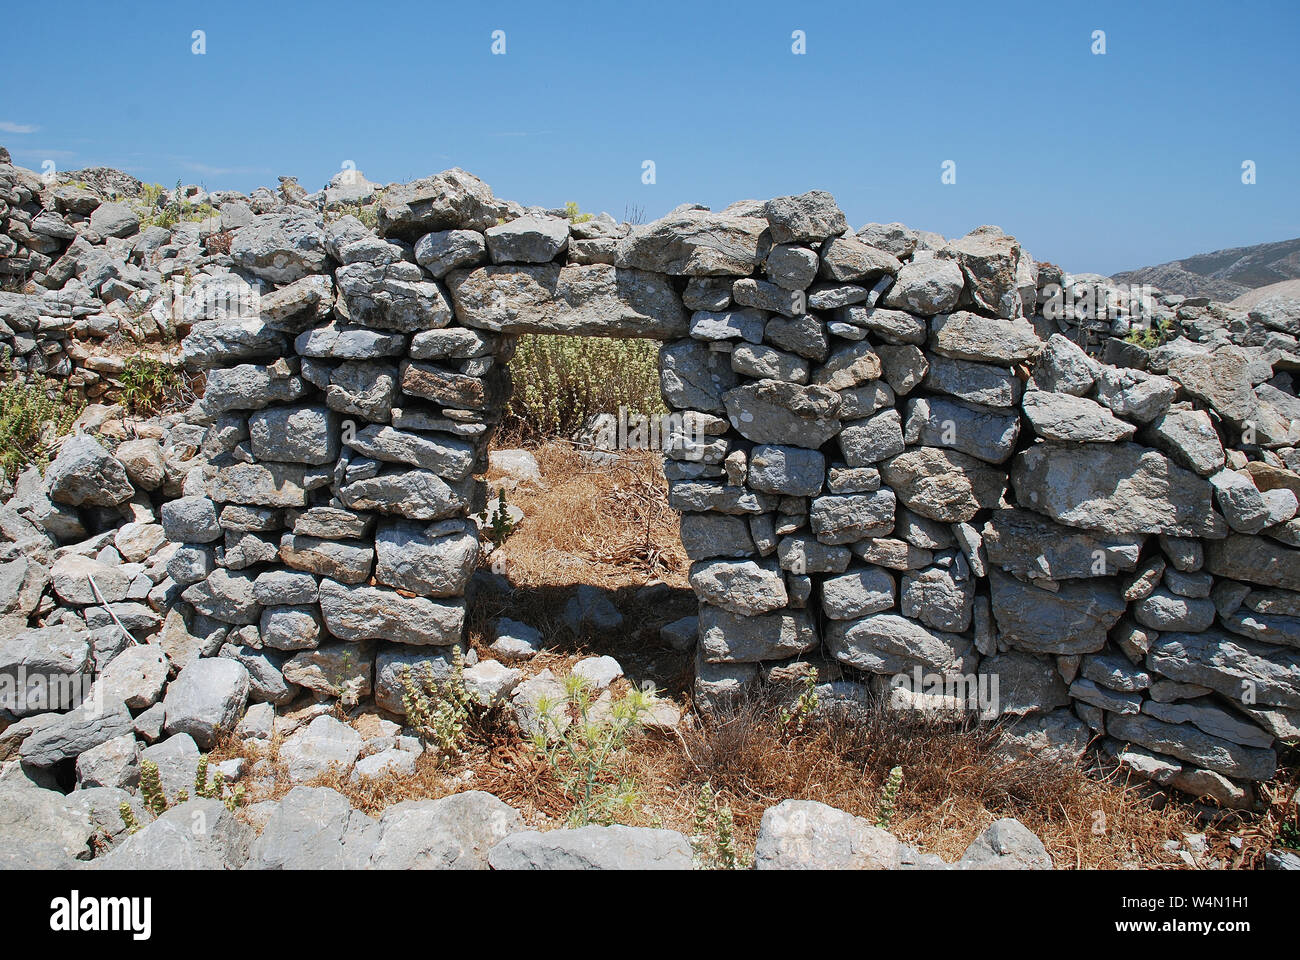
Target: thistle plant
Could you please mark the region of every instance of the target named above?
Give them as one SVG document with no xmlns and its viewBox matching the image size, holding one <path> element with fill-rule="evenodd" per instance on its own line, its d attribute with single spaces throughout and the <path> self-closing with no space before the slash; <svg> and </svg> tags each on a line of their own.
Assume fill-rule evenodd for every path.
<svg viewBox="0 0 1300 960">
<path fill-rule="evenodd" d="M 901 766 L 895 766 L 891 770 L 888 778 L 881 791 L 881 797 L 876 825 L 883 829 L 888 829 L 896 809 L 896 800 L 903 781 L 903 770 Z"/>
<path fill-rule="evenodd" d="M 819 696 L 816 690 L 818 675 L 816 668 L 811 668 L 803 678 L 801 691 L 790 708 L 782 707 L 779 716 L 782 727 L 788 731 L 802 732 L 806 722 L 819 706 Z"/>
<path fill-rule="evenodd" d="M 729 805 L 721 804 L 709 781 L 705 781 L 696 805 L 693 834 L 690 839 L 695 866 L 700 869 L 721 870 L 745 869 L 749 866 L 747 860 L 737 852 L 735 844 L 733 815 Z"/>
<path fill-rule="evenodd" d="M 612 823 L 618 813 L 631 807 L 639 796 L 635 781 L 629 777 L 614 777 L 615 761 L 631 733 L 640 727 L 643 716 L 651 712 L 655 701 L 653 693 L 634 688 L 610 702 L 592 700 L 592 683 L 580 675 L 570 674 L 563 680 L 564 696 L 560 701 L 544 696 L 537 701 L 538 727 L 532 738 L 534 748 L 547 762 L 573 806 L 567 818 L 571 827 Z"/>
<path fill-rule="evenodd" d="M 462 754 L 467 740 L 467 728 L 474 702 L 463 684 L 464 660 L 459 645 L 452 647 L 452 667 L 450 675 L 444 680 L 436 679 L 428 662 L 422 663 L 416 671 L 405 665 L 402 674 L 402 700 L 408 722 L 426 743 L 432 746 L 437 752 L 439 760 L 456 757 Z"/>
</svg>

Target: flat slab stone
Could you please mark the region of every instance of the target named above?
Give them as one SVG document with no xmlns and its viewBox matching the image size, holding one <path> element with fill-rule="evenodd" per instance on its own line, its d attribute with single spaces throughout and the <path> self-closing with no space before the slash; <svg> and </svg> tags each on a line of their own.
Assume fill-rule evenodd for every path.
<svg viewBox="0 0 1300 960">
<path fill-rule="evenodd" d="M 640 270 L 616 268 L 606 264 L 571 265 L 543 264 L 481 267 L 471 271 L 454 271 L 446 277 L 458 320 L 468 326 L 504 333 L 552 333 L 573 335 L 673 339 L 689 334 L 689 318 L 666 277 Z"/>
</svg>

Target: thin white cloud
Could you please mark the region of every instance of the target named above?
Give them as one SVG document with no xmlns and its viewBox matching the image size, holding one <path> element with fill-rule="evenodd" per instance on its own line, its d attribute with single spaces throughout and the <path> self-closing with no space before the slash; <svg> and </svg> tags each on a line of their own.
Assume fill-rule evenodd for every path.
<svg viewBox="0 0 1300 960">
<path fill-rule="evenodd" d="M 179 165 L 185 169 L 206 176 L 257 175 L 270 174 L 269 168 L 244 166 L 226 167 L 215 166 L 187 160 L 178 160 Z"/>
<path fill-rule="evenodd" d="M 12 134 L 28 134 L 36 132 L 39 128 L 33 125 L 15 123 L 8 121 L 0 121 L 0 132 Z"/>
</svg>

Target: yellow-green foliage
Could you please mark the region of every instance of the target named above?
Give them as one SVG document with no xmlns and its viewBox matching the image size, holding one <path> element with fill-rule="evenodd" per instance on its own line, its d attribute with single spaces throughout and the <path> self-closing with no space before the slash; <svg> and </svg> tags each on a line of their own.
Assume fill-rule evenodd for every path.
<svg viewBox="0 0 1300 960">
<path fill-rule="evenodd" d="M 526 335 L 519 337 L 518 348 L 509 368 L 515 385 L 509 408 L 510 422 L 527 439 L 572 435 L 593 415 L 603 413 L 617 414 L 621 405 L 633 413 L 651 415 L 666 412 L 660 393 L 658 374 L 658 344 L 650 340 L 543 335 Z"/>
<path fill-rule="evenodd" d="M 532 737 L 535 750 L 545 759 L 574 805 L 568 816 L 569 826 L 578 827 L 593 823 L 610 824 L 619 812 L 634 806 L 639 795 L 635 781 L 630 777 L 617 777 L 615 766 L 628 737 L 641 726 L 643 718 L 653 712 L 655 701 L 654 694 L 633 688 L 620 697 L 606 702 L 593 699 L 591 683 L 580 675 L 570 674 L 563 681 L 565 696 L 561 701 L 542 696 L 537 703 L 538 729 Z"/>
<path fill-rule="evenodd" d="M 463 752 L 468 740 L 468 727 L 474 702 L 463 683 L 464 659 L 459 645 L 452 649 L 453 662 L 450 675 L 443 681 L 435 678 L 428 662 L 421 663 L 415 672 L 408 666 L 404 666 L 401 674 L 403 706 L 408 723 L 437 754 L 440 762 L 444 759 L 457 757 Z"/>
<path fill-rule="evenodd" d="M 28 383 L 18 378 L 0 384 L 0 468 L 10 479 L 31 463 L 44 467 L 48 460 L 49 448 L 53 441 L 67 433 L 83 407 L 80 399 L 61 390 L 52 394 L 43 383 Z"/>
<path fill-rule="evenodd" d="M 877 820 L 877 826 L 884 829 L 889 829 L 896 807 L 897 797 L 903 781 L 903 770 L 901 766 L 896 766 L 891 769 L 888 779 L 882 788 Z"/>
<path fill-rule="evenodd" d="M 180 399 L 184 383 L 183 375 L 178 368 L 146 355 L 136 355 L 127 359 L 124 370 L 118 378 L 121 384 L 120 404 L 136 415 L 149 416 L 177 404 Z"/>
<path fill-rule="evenodd" d="M 342 202 L 325 212 L 325 220 L 330 223 L 349 215 L 353 216 L 369 229 L 374 230 L 378 228 L 378 201 L 381 195 L 377 193 L 374 198 L 367 202 L 355 201 Z"/>
<path fill-rule="evenodd" d="M 154 761 L 143 759 L 140 766 L 139 790 L 144 807 L 156 817 L 160 816 L 173 806 L 186 802 L 189 798 L 188 790 L 181 789 L 172 800 L 168 799 L 161 781 L 159 769 Z M 197 761 L 195 779 L 195 796 L 220 801 L 232 812 L 245 803 L 246 792 L 242 783 L 228 792 L 222 772 L 218 770 L 210 781 L 208 775 L 209 757 L 203 754 Z M 128 804 L 124 802 L 119 806 L 119 814 L 127 830 L 133 833 L 141 828 Z"/>
<path fill-rule="evenodd" d="M 1136 344 L 1147 349 L 1155 349 L 1175 336 L 1175 332 L 1167 321 L 1161 319 L 1157 319 L 1147 326 L 1143 326 L 1135 323 L 1130 329 L 1124 339 L 1128 342 Z"/>
<path fill-rule="evenodd" d="M 147 184 L 143 186 L 140 196 L 134 201 L 133 207 L 140 220 L 141 230 L 150 226 L 173 227 L 180 222 L 200 222 L 216 214 L 216 210 L 208 203 L 194 204 L 181 198 L 181 183 L 178 179 L 172 199 L 168 204 L 161 204 L 166 189 L 159 184 Z"/>
<path fill-rule="evenodd" d="M 589 213 L 581 213 L 578 203 L 571 201 L 565 203 L 565 216 L 573 223 L 583 223 L 593 220 L 593 215 Z"/>
<path fill-rule="evenodd" d="M 737 851 L 734 834 L 734 819 L 730 807 L 720 801 L 710 781 L 706 781 L 700 793 L 696 808 L 693 833 L 690 839 L 695 866 L 700 869 L 721 870 L 733 870 L 747 868 L 749 861 Z"/>
</svg>

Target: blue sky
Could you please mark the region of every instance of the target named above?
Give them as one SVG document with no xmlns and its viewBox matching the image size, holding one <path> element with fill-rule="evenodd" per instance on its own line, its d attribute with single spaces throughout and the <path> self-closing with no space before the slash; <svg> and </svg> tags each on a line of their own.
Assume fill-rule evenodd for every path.
<svg viewBox="0 0 1300 960">
<path fill-rule="evenodd" d="M 569 201 L 619 217 L 636 205 L 651 219 L 688 200 L 711 206 L 819 188 L 834 192 L 852 225 L 893 220 L 953 236 L 992 222 L 1015 234 L 1034 255 L 1074 270 L 1107 273 L 1215 249 L 1300 236 L 1300 112 L 1295 96 L 1300 10 L 1298 2 L 943 2 L 594 2 L 390 3 L 106 2 L 64 2 L 8 26 L 0 91 L 0 139 L 21 166 L 116 166 L 148 181 L 247 190 L 289 173 L 314 190 L 350 160 L 373 181 L 407 180 L 456 165 L 478 174 L 506 199 L 557 206 Z M 191 54 L 192 30 L 206 31 L 206 54 Z M 491 54 L 492 31 L 506 31 L 506 55 Z M 1106 54 L 1091 53 L 1093 30 L 1105 30 Z M 1256 184 L 1240 182 L 1245 159 L 1256 163 Z M 941 184 L 942 163 L 956 163 L 956 183 Z M 646 159 L 655 162 L 656 184 L 640 182 Z M 806 35 L 806 54 L 791 53 L 795 29 Z"/>
</svg>

